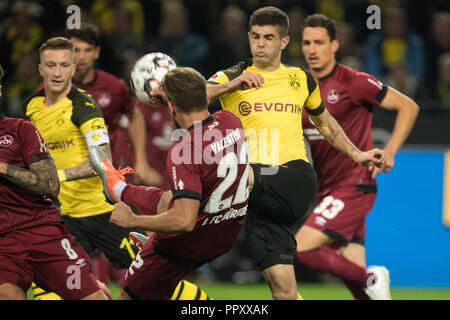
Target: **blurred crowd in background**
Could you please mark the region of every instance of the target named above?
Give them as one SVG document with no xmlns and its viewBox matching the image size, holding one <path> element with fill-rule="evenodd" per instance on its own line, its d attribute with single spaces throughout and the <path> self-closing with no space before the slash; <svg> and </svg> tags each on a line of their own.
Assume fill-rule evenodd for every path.
<svg viewBox="0 0 450 320">
<path fill-rule="evenodd" d="M 307 67 L 302 55 L 300 33 L 300 27 L 308 14 L 321 12 L 337 21 L 340 48 L 337 54 L 338 61 L 374 75 L 387 84 L 417 100 L 423 110 L 437 111 L 450 109 L 450 5 L 448 0 L 409 1 L 403 0 L 218 0 L 211 1 L 201 0 L 95 0 L 58 0 L 24 1 L 0 0 L 0 61 L 6 71 L 0 108 L 2 113 L 13 116 L 22 116 L 21 104 L 25 97 L 34 92 L 41 80 L 37 70 L 39 46 L 49 37 L 63 35 L 68 17 L 67 8 L 75 3 L 81 10 L 81 22 L 88 21 L 97 24 L 102 33 L 101 55 L 97 66 L 118 76 L 128 82 L 131 68 L 136 60 L 145 53 L 156 51 L 164 52 L 172 56 L 179 65 L 195 67 L 207 78 L 217 71 L 250 57 L 247 36 L 249 15 L 258 7 L 272 4 L 286 11 L 290 18 L 290 31 L 291 41 L 284 54 L 283 63 Z M 381 10 L 381 30 L 367 29 L 366 22 L 370 15 L 366 10 L 372 4 L 378 5 Z"/>
</svg>

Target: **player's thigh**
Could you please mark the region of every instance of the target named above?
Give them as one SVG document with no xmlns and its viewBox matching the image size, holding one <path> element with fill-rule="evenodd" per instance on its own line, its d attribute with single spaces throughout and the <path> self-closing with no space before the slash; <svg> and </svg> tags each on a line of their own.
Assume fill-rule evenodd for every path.
<svg viewBox="0 0 450 320">
<path fill-rule="evenodd" d="M 5 284 L 10 284 L 19 288 L 23 291 L 25 291 L 30 287 L 33 280 L 33 271 L 27 258 L 28 256 L 27 248 L 23 244 L 29 241 L 27 233 L 23 230 L 19 230 L 10 232 L 1 236 L 0 237 L 0 285 Z"/>
<path fill-rule="evenodd" d="M 321 231 L 307 225 L 303 225 L 299 230 L 296 235 L 297 247 L 297 252 L 302 252 L 318 248 L 330 241 L 330 237 L 328 235 Z"/>
<path fill-rule="evenodd" d="M 0 300 L 26 300 L 26 295 L 24 291 L 22 289 L 15 285 L 10 283 L 2 283 L 4 284 L 0 284 Z"/>
<path fill-rule="evenodd" d="M 248 247 L 258 267 L 263 270 L 275 265 L 280 264 L 292 265 L 294 262 L 294 256 L 296 253 L 296 247 L 295 234 L 290 224 L 285 224 L 264 218 L 259 211 L 254 208 L 249 207 L 246 216 L 244 228 Z"/>
<path fill-rule="evenodd" d="M 34 275 L 35 282 L 41 287 L 49 291 L 55 292 L 64 299 L 78 300 L 90 295 L 100 289 L 95 278 L 90 269 L 90 261 L 89 257 L 82 247 L 63 225 L 51 225 L 34 228 L 28 231 L 30 240 L 28 245 L 29 259 Z"/>
<path fill-rule="evenodd" d="M 127 276 L 123 284 L 124 298 L 130 297 L 131 299 L 142 300 L 169 300 L 178 284 L 181 280 L 201 266 L 201 264 L 188 266 L 174 262 L 162 257 L 154 251 L 153 244 L 149 241 L 142 249 L 128 269 Z"/>
<path fill-rule="evenodd" d="M 337 242 L 344 246 L 351 242 L 358 242 L 363 244 L 365 235 L 364 231 L 365 225 L 365 218 L 371 209 L 376 199 L 376 194 L 361 192 L 349 187 L 350 188 L 342 188 L 333 191 L 328 195 L 318 200 L 318 204 L 308 218 L 304 225 L 322 232 L 329 236 L 332 240 Z"/>
<path fill-rule="evenodd" d="M 296 222 L 307 214 L 311 202 L 315 194 L 316 188 L 316 183 L 314 173 L 312 167 L 304 161 L 300 160 L 294 160 L 282 166 L 274 167 L 258 164 L 252 164 L 252 168 L 254 173 L 254 185 L 249 200 L 249 206 L 256 209 L 267 218 L 279 222 L 288 224 Z"/>
</svg>

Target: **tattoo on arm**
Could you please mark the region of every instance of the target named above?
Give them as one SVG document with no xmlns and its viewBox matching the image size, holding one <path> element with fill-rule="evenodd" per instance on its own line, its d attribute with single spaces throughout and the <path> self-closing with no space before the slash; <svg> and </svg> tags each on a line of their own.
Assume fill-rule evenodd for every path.
<svg viewBox="0 0 450 320">
<path fill-rule="evenodd" d="M 60 186 L 55 165 L 52 159 L 44 159 L 44 160 L 38 161 L 31 164 L 29 169 L 20 168 L 12 165 L 7 165 L 5 177 L 12 182 L 17 185 L 36 194 L 45 195 L 56 197 L 58 195 Z"/>
<path fill-rule="evenodd" d="M 334 145 L 334 143 L 340 132 L 339 131 L 331 130 L 327 136 L 326 138 L 328 142 L 332 145 Z"/>
</svg>

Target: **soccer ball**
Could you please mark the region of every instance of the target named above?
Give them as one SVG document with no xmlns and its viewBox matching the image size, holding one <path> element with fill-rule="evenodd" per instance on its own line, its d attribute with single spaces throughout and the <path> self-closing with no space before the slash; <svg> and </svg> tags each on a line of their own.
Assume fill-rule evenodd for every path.
<svg viewBox="0 0 450 320">
<path fill-rule="evenodd" d="M 157 87 L 167 72 L 177 67 L 175 62 L 169 55 L 158 52 L 154 52 L 145 55 L 138 59 L 131 72 L 131 79 L 130 81 L 131 87 L 137 98 L 143 103 L 151 106 L 151 98 L 150 94 L 151 90 Z"/>
</svg>

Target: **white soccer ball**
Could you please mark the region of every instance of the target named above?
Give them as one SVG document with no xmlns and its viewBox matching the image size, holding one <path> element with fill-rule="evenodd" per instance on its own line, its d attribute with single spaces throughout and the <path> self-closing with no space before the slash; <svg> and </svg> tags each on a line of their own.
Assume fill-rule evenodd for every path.
<svg viewBox="0 0 450 320">
<path fill-rule="evenodd" d="M 150 94 L 151 90 L 157 87 L 167 72 L 177 67 L 175 62 L 169 55 L 158 52 L 154 52 L 142 56 L 135 64 L 131 72 L 131 87 L 137 98 L 143 103 L 151 106 L 151 98 Z"/>
</svg>

